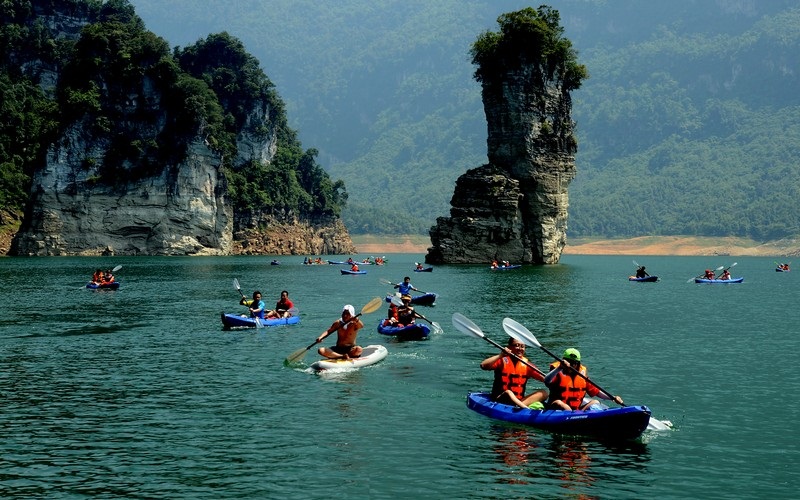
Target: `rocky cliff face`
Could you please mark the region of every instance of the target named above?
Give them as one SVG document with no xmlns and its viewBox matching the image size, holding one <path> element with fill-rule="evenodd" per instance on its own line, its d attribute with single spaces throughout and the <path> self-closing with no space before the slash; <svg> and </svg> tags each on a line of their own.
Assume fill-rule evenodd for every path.
<svg viewBox="0 0 800 500">
<path fill-rule="evenodd" d="M 430 232 L 432 244 L 426 257 L 428 263 L 486 263 L 494 258 L 519 263 L 553 264 L 558 262 L 566 241 L 568 195 L 567 188 L 574 176 L 576 143 L 573 134 L 574 124 L 570 116 L 571 98 L 557 74 L 548 78 L 543 70 L 534 64 L 524 64 L 518 67 L 509 69 L 496 79 L 482 81 L 482 93 L 488 128 L 487 140 L 489 164 L 469 171 L 458 179 L 452 200 L 450 217 L 440 217 Z"/>
<path fill-rule="evenodd" d="M 65 128 L 49 148 L 44 163 L 33 175 L 31 196 L 22 224 L 11 245 L 10 254 L 32 256 L 75 255 L 219 255 L 235 253 L 294 253 L 299 254 L 354 253 L 353 245 L 346 230 L 338 219 L 319 221 L 262 219 L 240 229 L 226 196 L 226 181 L 222 171 L 223 158 L 206 141 L 201 130 L 188 143 L 185 155 L 173 162 L 159 158 L 143 158 L 153 166 L 146 174 L 129 160 L 120 161 L 110 134 L 99 132 L 93 117 L 88 115 Z M 146 73 L 140 82 L 135 82 L 114 105 L 121 127 L 138 137 L 157 138 L 169 135 L 170 116 L 161 110 L 166 94 Z M 278 125 L 271 122 L 271 104 L 263 101 L 252 103 L 242 126 L 236 135 L 236 154 L 233 165 L 273 161 L 277 148 Z M 77 40 L 80 30 L 91 20 L 58 11 L 42 18 L 56 39 Z M 54 94 L 59 68 L 43 61 L 34 60 L 24 63 L 28 75 L 48 94 Z M 106 159 L 115 156 L 116 174 L 110 179 Z"/>
</svg>

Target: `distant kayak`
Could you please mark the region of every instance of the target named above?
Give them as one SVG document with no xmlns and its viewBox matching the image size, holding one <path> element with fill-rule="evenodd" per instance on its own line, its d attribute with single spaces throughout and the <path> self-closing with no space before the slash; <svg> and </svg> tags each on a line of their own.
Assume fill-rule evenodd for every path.
<svg viewBox="0 0 800 500">
<path fill-rule="evenodd" d="M 270 265 L 280 265 L 280 262 L 277 260 L 272 260 L 270 263 Z"/>
<path fill-rule="evenodd" d="M 638 278 L 634 276 L 629 276 L 629 281 L 642 282 L 654 282 L 658 281 L 658 277 L 656 276 L 649 276 Z"/>
<path fill-rule="evenodd" d="M 341 269 L 340 271 L 342 275 L 351 275 L 349 274 L 356 275 L 367 274 L 367 271 L 363 270 L 356 271 Z"/>
<path fill-rule="evenodd" d="M 737 278 L 733 278 L 726 280 L 719 279 L 715 279 L 695 278 L 695 283 L 723 284 L 739 283 L 743 282 L 744 277 L 739 277 Z"/>
<path fill-rule="evenodd" d="M 439 294 L 433 293 L 426 293 L 424 294 L 411 297 L 411 305 L 430 306 L 434 306 L 437 298 Z M 392 302 L 392 298 L 396 296 L 399 297 L 399 294 L 388 294 L 385 300 L 388 304 Z"/>
<path fill-rule="evenodd" d="M 427 339 L 430 333 L 430 328 L 424 324 L 415 324 L 403 327 L 391 326 L 383 326 L 383 318 L 378 322 L 377 331 L 381 334 L 395 337 L 402 340 L 422 340 Z"/>
<path fill-rule="evenodd" d="M 506 266 L 490 266 L 489 270 L 510 270 L 517 269 L 523 266 L 519 265 L 508 265 Z"/>
<path fill-rule="evenodd" d="M 433 267 L 431 266 L 424 268 L 414 268 L 413 271 L 416 272 L 431 272 L 433 271 Z"/>
<path fill-rule="evenodd" d="M 101 283 L 91 282 L 86 285 L 86 289 L 100 289 L 117 290 L 120 286 L 120 282 L 115 282 L 108 283 Z"/>
<path fill-rule="evenodd" d="M 369 345 L 363 348 L 362 355 L 357 358 L 350 358 L 346 360 L 340 359 L 322 359 L 315 362 L 310 365 L 313 370 L 320 372 L 327 370 L 334 370 L 338 372 L 355 370 L 361 367 L 372 365 L 384 359 L 388 354 L 387 348 L 381 345 Z"/>
<path fill-rule="evenodd" d="M 257 328 L 258 326 L 255 318 L 236 314 L 227 314 L 222 311 L 221 318 L 224 329 L 235 328 Z M 300 316 L 291 316 L 287 318 L 283 318 L 259 319 L 261 326 L 266 327 L 285 325 L 292 325 L 300 322 Z"/>
</svg>

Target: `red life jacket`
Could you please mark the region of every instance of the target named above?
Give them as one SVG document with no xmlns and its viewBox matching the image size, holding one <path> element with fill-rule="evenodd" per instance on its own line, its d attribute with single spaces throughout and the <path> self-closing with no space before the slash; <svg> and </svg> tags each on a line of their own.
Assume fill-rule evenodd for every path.
<svg viewBox="0 0 800 500">
<path fill-rule="evenodd" d="M 590 386 L 584 378 L 576 374 L 570 376 L 563 371 L 558 373 L 554 379 L 552 385 L 548 386 L 550 393 L 548 400 L 550 402 L 557 400 L 561 400 L 567 404 L 574 410 L 579 409 L 586 393 Z M 580 373 L 586 376 L 586 367 L 581 364 Z M 551 367 L 558 366 L 555 362 Z"/>
<path fill-rule="evenodd" d="M 492 399 L 496 399 L 501 394 L 507 390 L 511 390 L 519 399 L 523 399 L 527 380 L 529 375 L 529 367 L 522 362 L 514 363 L 513 359 L 508 356 L 501 357 L 501 365 L 494 370 L 495 377 L 492 389 Z M 526 357 L 522 359 L 527 361 Z"/>
</svg>

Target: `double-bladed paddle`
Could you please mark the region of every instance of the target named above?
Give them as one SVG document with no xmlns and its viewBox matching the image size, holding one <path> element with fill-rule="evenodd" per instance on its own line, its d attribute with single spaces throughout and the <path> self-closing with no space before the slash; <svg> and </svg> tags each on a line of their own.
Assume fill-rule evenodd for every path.
<svg viewBox="0 0 800 500">
<path fill-rule="evenodd" d="M 504 329 L 508 335 L 523 343 L 530 346 L 537 347 L 552 357 L 556 360 L 561 361 L 561 358 L 540 344 L 534 335 L 523 325 L 510 318 L 505 318 L 502 323 Z M 589 383 L 595 386 L 612 400 L 624 407 L 626 405 L 616 400 L 614 395 L 594 382 L 587 376 L 577 370 L 573 369 L 573 371 L 583 378 Z M 669 430 L 670 426 L 657 419 L 650 417 L 648 424 L 648 429 L 655 430 Z"/>
<path fill-rule="evenodd" d="M 505 348 L 485 335 L 479 327 L 465 316 L 459 313 L 454 313 L 452 317 L 453 326 L 461 332 L 473 337 L 485 340 L 505 353 L 507 353 Z M 510 352 L 511 356 L 522 362 L 529 367 L 535 370 L 543 376 L 546 375 L 534 365 L 519 357 Z"/>
<path fill-rule="evenodd" d="M 304 348 L 298 350 L 290 354 L 284 361 L 284 365 L 287 366 L 300 361 L 310 349 L 323 340 L 330 334 L 328 334 Z M 344 326 L 351 321 L 352 321 L 360 316 L 374 312 L 380 307 L 383 301 L 380 297 L 375 297 L 362 307 L 360 312 L 340 326 Z"/>
<path fill-rule="evenodd" d="M 401 285 L 400 283 L 394 283 L 384 278 L 380 278 L 380 282 L 384 284 L 388 284 L 397 287 Z M 413 287 L 410 289 L 418 292 L 422 294 L 427 294 L 427 292 L 422 291 Z"/>
</svg>

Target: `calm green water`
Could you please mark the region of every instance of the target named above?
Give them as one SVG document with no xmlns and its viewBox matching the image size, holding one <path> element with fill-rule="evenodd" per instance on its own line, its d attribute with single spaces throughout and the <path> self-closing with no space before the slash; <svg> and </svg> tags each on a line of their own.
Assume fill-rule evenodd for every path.
<svg viewBox="0 0 800 500">
<path fill-rule="evenodd" d="M 74 258 L 0 259 L 0 396 L 0 496 L 23 498 L 324 498 L 335 496 L 378 498 L 795 498 L 800 460 L 797 407 L 788 400 L 800 390 L 796 366 L 799 272 L 774 273 L 774 259 L 718 257 L 637 257 L 661 283 L 629 283 L 626 277 L 635 270 L 630 257 L 565 256 L 560 265 L 491 273 L 486 266 L 438 266 L 433 273 L 410 273 L 416 255 L 389 255 L 386 267 L 367 266 L 367 276 L 340 276 L 338 266 L 301 266 L 302 257 L 281 257 L 282 266 L 269 266 L 267 257 L 193 258 Z M 487 419 L 465 408 L 466 392 L 490 388 L 492 374 L 478 369 L 479 361 L 495 352 L 489 344 L 454 330 L 450 318 L 455 311 L 467 315 L 498 343 L 506 342 L 500 321 L 507 315 L 526 325 L 549 350 L 579 347 L 593 379 L 631 404 L 648 404 L 656 417 L 674 422 L 672 432 L 646 435 L 641 443 L 614 446 L 552 435 Z M 383 343 L 390 350 L 386 361 L 353 373 L 322 377 L 281 364 L 286 355 L 308 344 L 337 317 L 343 303 L 362 304 L 391 290 L 379 278 L 398 282 L 407 274 L 418 288 L 441 294 L 436 307 L 418 309 L 445 331 L 425 342 L 398 343 L 374 331 L 383 309 L 365 318 L 360 344 Z M 258 287 L 271 305 L 285 287 L 301 311 L 301 325 L 260 330 L 222 332 L 219 311 L 242 311 L 231 279 L 238 277 L 246 294 Z M 686 281 L 706 268 L 734 263 L 733 275 L 746 277 L 740 285 L 695 285 Z M 83 288 L 95 267 L 119 265 L 122 289 L 114 293 Z M 529 358 L 541 366 L 551 361 L 543 352 L 529 348 Z"/>
</svg>

